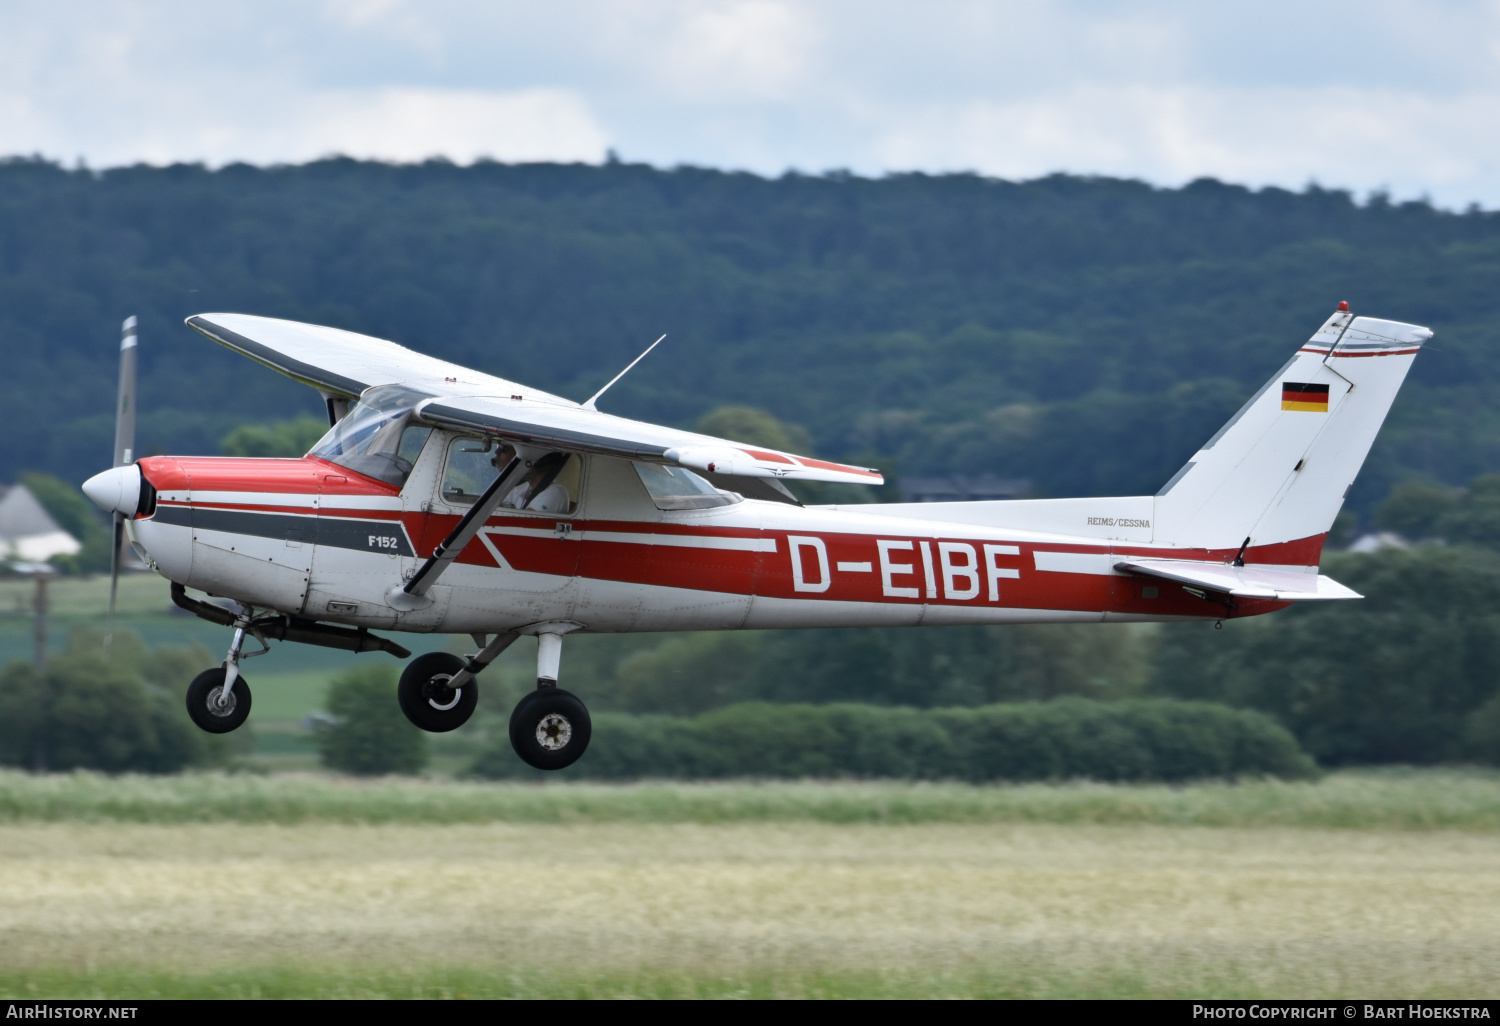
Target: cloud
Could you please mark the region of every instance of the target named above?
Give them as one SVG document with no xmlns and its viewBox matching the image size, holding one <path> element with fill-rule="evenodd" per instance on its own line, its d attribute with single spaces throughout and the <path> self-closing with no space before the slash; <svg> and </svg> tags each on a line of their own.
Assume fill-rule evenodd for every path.
<svg viewBox="0 0 1500 1026">
<path fill-rule="evenodd" d="M 1364 190 L 1388 188 L 1409 196 L 1428 191 L 1457 203 L 1483 189 L 1496 199 L 1494 183 L 1500 176 L 1500 143 L 1490 133 L 1474 133 L 1474 126 L 1500 123 L 1500 95 L 1483 93 L 1437 98 L 1387 88 L 1227 89 L 1175 86 L 1082 86 L 1060 93 L 1010 102 L 981 102 L 903 112 L 874 145 L 876 163 L 890 167 L 966 167 L 1002 177 L 1028 178 L 1064 169 L 1143 177 L 1162 183 L 1180 183 L 1202 175 L 1249 183 L 1299 185 L 1311 178 Z"/>
<path fill-rule="evenodd" d="M 16 0 L 0 6 L 0 154 L 34 152 L 106 165 L 137 160 L 296 161 L 336 151 L 392 159 L 597 159 L 612 145 L 627 159 L 741 168 L 772 174 L 843 167 L 861 172 L 974 170 L 1012 178 L 1062 171 L 1130 175 L 1170 184 L 1205 175 L 1298 188 L 1313 177 L 1326 184 L 1500 206 L 1500 143 L 1487 128 L 1500 120 L 1500 0 L 1261 1 L 1254 5 L 1216 5 L 1177 0 L 1060 0 L 1045 5 L 1009 0 L 576 0 L 546 5 L 518 0 L 266 0 L 250 5 L 205 5 L 184 0 L 93 0 L 88 18 L 45 0 Z"/>
<path fill-rule="evenodd" d="M 510 162 L 553 160 L 599 162 L 610 141 L 583 97 L 569 90 L 544 88 L 498 91 L 405 87 L 369 90 L 328 90 L 306 93 L 286 89 L 232 93 L 209 90 L 209 96 L 180 94 L 163 103 L 143 103 L 133 108 L 131 117 L 99 125 L 92 134 L 89 158 L 96 163 L 199 161 L 219 165 L 237 160 L 260 162 L 299 162 L 333 154 L 397 161 L 416 161 L 439 155 L 462 163 L 485 157 Z M 0 93 L 0 152 L 25 152 L 27 138 L 44 140 L 31 148 L 47 150 L 47 118 L 23 95 Z"/>
<path fill-rule="evenodd" d="M 440 154 L 461 163 L 484 157 L 510 162 L 553 160 L 599 162 L 604 156 L 609 137 L 595 119 L 585 99 L 570 90 L 539 88 L 500 92 L 407 87 L 364 91 L 334 91 L 313 96 L 288 130 L 262 129 L 262 137 L 270 136 L 289 161 L 327 152 L 408 162 Z"/>
<path fill-rule="evenodd" d="M 650 77 L 689 104 L 742 100 L 785 100 L 792 97 L 797 87 L 806 83 L 814 69 L 818 31 L 813 19 L 793 4 L 768 0 L 738 0 L 716 3 L 680 3 L 655 9 L 653 17 L 641 18 L 638 9 L 620 8 L 611 36 L 616 47 L 630 37 L 623 52 L 639 52 L 647 58 L 641 62 Z"/>
</svg>

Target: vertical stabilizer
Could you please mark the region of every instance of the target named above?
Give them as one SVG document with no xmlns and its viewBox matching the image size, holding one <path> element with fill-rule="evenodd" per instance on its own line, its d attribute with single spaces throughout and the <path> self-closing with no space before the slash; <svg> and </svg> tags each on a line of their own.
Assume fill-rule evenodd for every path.
<svg viewBox="0 0 1500 1026">
<path fill-rule="evenodd" d="M 1276 375 L 1162 488 L 1155 498 L 1154 541 L 1186 547 L 1239 548 L 1247 537 L 1254 547 L 1320 538 L 1328 532 L 1421 345 L 1433 335 L 1426 327 L 1353 315 L 1344 303 Z"/>
</svg>

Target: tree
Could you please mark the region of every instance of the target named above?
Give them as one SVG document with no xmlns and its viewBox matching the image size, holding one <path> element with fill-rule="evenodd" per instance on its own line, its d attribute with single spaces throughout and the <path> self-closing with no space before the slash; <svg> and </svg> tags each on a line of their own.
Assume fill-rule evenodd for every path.
<svg viewBox="0 0 1500 1026">
<path fill-rule="evenodd" d="M 1500 474 L 1477 476 L 1461 494 L 1456 502 L 1435 521 L 1434 533 L 1452 542 L 1480 545 L 1490 548 L 1500 548 Z"/>
<path fill-rule="evenodd" d="M 50 660 L 40 675 L 30 663 L 16 660 L 0 672 L 0 763 L 49 770 L 87 769 L 108 772 L 169 773 L 194 765 L 223 764 L 235 746 L 249 739 L 208 736 L 193 728 L 183 710 L 183 697 L 194 672 L 212 657 L 200 647 L 147 649 L 135 635 L 117 631 L 110 651 L 105 653 L 100 635 L 89 631 L 76 631 L 62 654 Z"/>
<path fill-rule="evenodd" d="M 1206 624 L 1165 625 L 1150 687 L 1157 694 L 1214 701 L 1265 711 L 1287 726 L 1319 761 L 1331 765 L 1393 762 L 1430 763 L 1466 757 L 1471 723 L 1500 691 L 1500 555 L 1479 549 L 1423 546 L 1328 559 L 1325 570 L 1367 597 L 1358 602 L 1308 603 L 1265 617 L 1227 622 L 1221 632 Z"/>
<path fill-rule="evenodd" d="M 743 405 L 721 406 L 702 417 L 696 425 L 696 431 L 731 440 L 805 456 L 815 456 L 813 438 L 803 427 L 780 420 L 767 410 Z M 858 504 L 881 501 L 900 501 L 893 472 L 887 471 L 886 485 L 878 488 L 840 483 L 799 481 L 787 483 L 789 489 L 804 504 Z M 866 457 L 863 462 L 870 464 L 889 463 L 873 457 Z"/>
<path fill-rule="evenodd" d="M 1375 524 L 1382 529 L 1395 532 L 1411 540 L 1431 539 L 1437 535 L 1438 525 L 1458 504 L 1462 494 L 1461 490 L 1420 480 L 1397 483 L 1378 507 L 1375 516 Z"/>
<path fill-rule="evenodd" d="M 35 466 L 77 483 L 101 468 L 112 438 L 118 326 L 125 312 L 141 317 L 140 451 L 208 453 L 238 425 L 322 414 L 317 395 L 196 336 L 181 319 L 203 309 L 236 309 L 358 330 L 573 399 L 589 395 L 664 329 L 669 342 L 607 395 L 610 411 L 687 427 L 722 406 L 752 404 L 808 431 L 819 455 L 847 461 L 895 460 L 903 474 L 987 474 L 1031 479 L 1039 495 L 1152 493 L 1271 375 L 1341 297 L 1359 312 L 1432 323 L 1439 341 L 1420 357 L 1349 501 L 1364 516 L 1395 482 L 1418 476 L 1455 485 L 1500 465 L 1500 314 L 1490 297 L 1500 266 L 1500 214 L 1440 211 L 1427 204 L 1358 203 L 1345 191 L 1251 189 L 1205 180 L 1169 190 L 1118 178 L 1060 176 L 1015 183 L 970 174 L 778 177 L 638 165 L 396 165 L 335 158 L 302 165 L 77 169 L 35 159 L 0 160 L 0 350 L 8 370 L 0 388 L 12 434 L 0 457 L 0 480 Z M 233 451 L 300 453 L 304 443 L 258 437 Z"/>
<path fill-rule="evenodd" d="M 719 406 L 698 420 L 697 430 L 705 434 L 803 455 L 813 455 L 813 440 L 803 427 L 783 422 L 764 409 L 742 405 Z"/>
<path fill-rule="evenodd" d="M 318 740 L 322 762 L 330 768 L 357 775 L 412 774 L 419 772 L 428 761 L 428 740 L 426 734 L 408 722 L 400 710 L 396 698 L 396 674 L 391 666 L 374 664 L 353 667 L 333 680 L 328 694 L 328 709 L 336 722 L 324 728 Z"/>
<path fill-rule="evenodd" d="M 258 424 L 241 425 L 223 437 L 219 446 L 221 453 L 228 456 L 297 458 L 305 455 L 328 430 L 328 422 L 312 417 Z"/>
</svg>

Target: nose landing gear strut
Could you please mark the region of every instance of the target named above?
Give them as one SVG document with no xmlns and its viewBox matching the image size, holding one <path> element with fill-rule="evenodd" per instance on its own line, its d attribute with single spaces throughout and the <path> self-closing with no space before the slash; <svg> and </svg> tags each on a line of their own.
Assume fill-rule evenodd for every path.
<svg viewBox="0 0 1500 1026">
<path fill-rule="evenodd" d="M 263 639 L 255 635 L 262 646 L 261 651 L 243 654 L 242 649 L 251 624 L 251 617 L 247 611 L 242 611 L 234 618 L 235 631 L 223 664 L 199 674 L 189 685 L 186 697 L 188 715 L 198 727 L 210 733 L 228 733 L 238 728 L 248 717 L 251 706 L 251 694 L 247 683 L 240 673 L 240 660 L 264 654 L 270 650 Z"/>
</svg>

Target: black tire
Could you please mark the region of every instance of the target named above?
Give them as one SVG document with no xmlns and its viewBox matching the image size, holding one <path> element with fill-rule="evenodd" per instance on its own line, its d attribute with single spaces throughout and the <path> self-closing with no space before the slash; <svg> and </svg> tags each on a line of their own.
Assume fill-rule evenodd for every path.
<svg viewBox="0 0 1500 1026">
<path fill-rule="evenodd" d="M 433 652 L 419 656 L 411 661 L 402 673 L 398 686 L 398 699 L 402 712 L 416 726 L 428 732 L 447 732 L 462 726 L 471 716 L 477 706 L 477 680 L 457 690 L 447 687 L 447 682 L 467 664 L 463 658 L 444 652 Z"/>
<path fill-rule="evenodd" d="M 555 687 L 545 687 L 530 693 L 517 704 L 510 719 L 509 734 L 513 748 L 521 759 L 535 768 L 545 770 L 560 770 L 576 762 L 586 752 L 591 736 L 591 721 L 586 707 L 576 696 Z"/>
<path fill-rule="evenodd" d="M 214 704 L 222 690 L 227 671 L 222 665 L 200 673 L 189 685 L 186 696 L 187 711 L 194 724 L 206 732 L 220 734 L 231 732 L 244 723 L 251 709 L 251 692 L 243 676 L 239 676 L 230 690 L 230 707 L 226 710 Z"/>
</svg>

